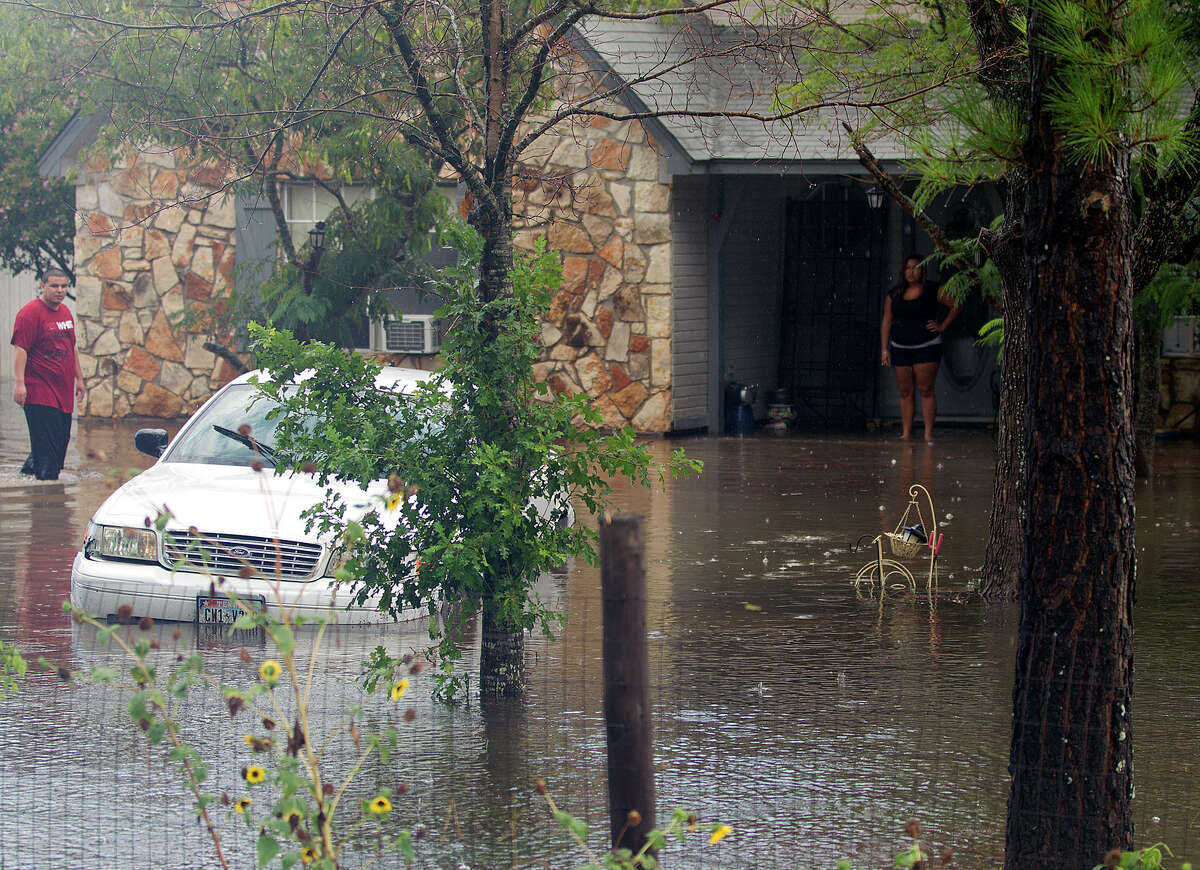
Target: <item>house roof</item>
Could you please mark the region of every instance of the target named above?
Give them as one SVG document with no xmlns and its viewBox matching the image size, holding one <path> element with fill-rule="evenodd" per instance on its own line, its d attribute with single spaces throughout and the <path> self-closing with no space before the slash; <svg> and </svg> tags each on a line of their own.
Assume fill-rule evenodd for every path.
<svg viewBox="0 0 1200 870">
<path fill-rule="evenodd" d="M 822 109 L 786 120 L 767 121 L 749 117 L 707 117 L 685 114 L 730 112 L 767 116 L 779 113 L 772 105 L 776 88 L 789 83 L 771 69 L 778 64 L 748 46 L 738 30 L 704 21 L 684 26 L 678 23 L 664 25 L 655 20 L 620 20 L 591 18 L 577 27 L 576 47 L 593 66 L 625 85 L 621 96 L 631 110 L 662 113 L 648 125 L 660 140 L 665 133 L 673 164 L 672 171 L 678 173 L 680 156 L 695 171 L 734 171 L 797 164 L 806 165 L 808 171 L 843 170 L 857 159 L 841 121 L 857 127 L 871 119 L 865 111 L 851 108 Z M 887 138 L 872 142 L 872 151 L 887 165 L 908 156 L 899 142 Z"/>
</svg>

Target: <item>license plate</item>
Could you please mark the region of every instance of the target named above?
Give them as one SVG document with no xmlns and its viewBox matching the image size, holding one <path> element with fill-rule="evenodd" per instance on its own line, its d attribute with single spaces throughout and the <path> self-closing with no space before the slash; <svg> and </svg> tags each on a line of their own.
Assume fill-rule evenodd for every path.
<svg viewBox="0 0 1200 870">
<path fill-rule="evenodd" d="M 236 602 L 221 594 L 214 595 L 196 595 L 196 625 L 201 626 L 231 626 L 249 608 L 258 613 L 265 607 L 265 596 L 240 596 Z"/>
</svg>

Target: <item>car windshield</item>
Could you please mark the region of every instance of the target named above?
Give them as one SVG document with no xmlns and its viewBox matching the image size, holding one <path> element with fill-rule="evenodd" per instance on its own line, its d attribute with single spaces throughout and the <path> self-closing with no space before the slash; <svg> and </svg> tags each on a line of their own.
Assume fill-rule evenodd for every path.
<svg viewBox="0 0 1200 870">
<path fill-rule="evenodd" d="M 194 421 L 170 446 L 163 458 L 164 462 L 249 466 L 256 458 L 268 465 L 274 465 L 273 440 L 278 421 L 266 419 L 269 412 L 277 403 L 261 394 L 253 384 L 237 384 L 221 393 L 203 407 Z"/>
</svg>

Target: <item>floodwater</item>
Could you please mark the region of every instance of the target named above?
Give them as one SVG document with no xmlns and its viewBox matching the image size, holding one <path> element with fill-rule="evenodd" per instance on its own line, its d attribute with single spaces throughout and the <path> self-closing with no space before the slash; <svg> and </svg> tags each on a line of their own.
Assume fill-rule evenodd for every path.
<svg viewBox="0 0 1200 870">
<path fill-rule="evenodd" d="M 752 435 L 650 442 L 660 459 L 679 446 L 705 463 L 705 474 L 652 492 L 617 486 L 618 504 L 645 516 L 658 819 L 677 806 L 735 830 L 715 847 L 700 832 L 660 856 L 669 868 L 829 867 L 843 855 L 866 867 L 890 866 L 907 819 L 920 818 L 935 855 L 950 846 L 960 867 L 995 867 L 1002 852 L 1015 610 L 981 604 L 971 590 L 983 555 L 992 468 L 991 437 L 984 431 L 946 430 L 934 447 L 902 445 L 883 436 Z M 423 826 L 418 867 L 578 867 L 590 860 L 555 823 L 533 783 L 545 778 L 555 803 L 591 824 L 590 845 L 602 849 L 607 828 L 600 644 L 599 569 L 579 562 L 543 579 L 542 593 L 570 614 L 556 639 L 528 642 L 529 693 L 518 702 L 448 706 L 433 702 L 424 675 L 398 706 L 355 687 L 362 660 L 379 644 L 395 655 L 422 646 L 420 625 L 331 630 L 316 655 L 310 740 L 323 739 L 327 772 L 340 778 L 356 757 L 343 713 L 358 704 L 355 725 L 363 734 L 395 727 L 399 742 L 387 765 L 367 764 L 346 793 L 349 812 L 381 786 L 408 788 L 395 802 L 397 823 Z M 196 821 L 176 767 L 130 723 L 123 689 L 62 681 L 35 668 L 0 706 L 0 868 L 217 867 L 214 849 Z M 1161 445 L 1154 480 L 1138 489 L 1139 548 L 1134 729 L 1138 842 L 1163 841 L 1193 861 L 1200 856 L 1200 469 L 1200 447 L 1175 441 Z M 136 422 L 83 421 L 78 428 L 61 482 L 37 484 L 16 475 L 28 442 L 5 382 L 0 430 L 0 639 L 19 642 L 25 655 L 80 670 L 123 663 L 118 651 L 63 616 L 71 563 L 88 519 L 120 471 L 149 464 L 131 448 Z M 847 548 L 859 535 L 893 528 L 914 481 L 930 489 L 945 539 L 936 589 L 873 588 L 851 582 L 868 555 Z M 263 730 L 247 712 L 232 720 L 216 692 L 196 690 L 178 710 L 188 740 L 211 765 L 210 790 L 237 798 L 248 792 L 238 773 L 252 759 L 242 735 Z M 197 636 L 191 626 L 156 625 L 160 672 L 198 649 L 218 682 L 248 686 L 269 649 L 232 647 Z M 254 833 L 224 806 L 212 810 L 231 866 L 253 866 Z M 345 865 L 360 866 L 373 854 L 374 834 L 363 828 Z"/>
</svg>

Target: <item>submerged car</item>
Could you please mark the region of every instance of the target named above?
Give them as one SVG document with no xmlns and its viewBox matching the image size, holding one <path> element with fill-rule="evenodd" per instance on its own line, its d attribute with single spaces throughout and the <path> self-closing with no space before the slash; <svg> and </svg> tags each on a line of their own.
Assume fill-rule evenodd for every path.
<svg viewBox="0 0 1200 870">
<path fill-rule="evenodd" d="M 276 612 L 279 601 L 289 607 L 293 616 L 324 616 L 333 609 L 340 624 L 392 621 L 398 617 L 379 610 L 372 599 L 355 605 L 352 593 L 333 576 L 341 561 L 334 540 L 308 528 L 303 512 L 324 499 L 325 489 L 312 474 L 271 472 L 274 421 L 266 418 L 275 405 L 250 381 L 256 373 L 246 373 L 221 389 L 190 418 L 172 441 L 162 429 L 142 429 L 134 436 L 139 450 L 159 458 L 155 464 L 120 487 L 98 509 L 89 522 L 83 547 L 73 561 L 71 592 L 72 605 L 102 619 L 120 617 L 217 624 L 231 624 L 241 612 L 234 598 Z M 376 388 L 409 393 L 429 372 L 386 366 L 376 378 Z M 347 485 L 345 503 L 368 510 L 387 493 L 385 480 L 365 490 Z M 563 493 L 552 499 L 534 499 L 539 511 L 548 511 L 552 501 L 571 510 Z M 400 620 L 427 617 L 422 609 L 401 612 Z"/>
</svg>

